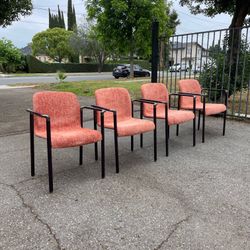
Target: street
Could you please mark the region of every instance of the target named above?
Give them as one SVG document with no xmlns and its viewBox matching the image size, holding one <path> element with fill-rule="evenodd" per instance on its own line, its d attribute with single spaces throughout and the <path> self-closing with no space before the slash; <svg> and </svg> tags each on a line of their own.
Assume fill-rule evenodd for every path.
<svg viewBox="0 0 250 250">
<path fill-rule="evenodd" d="M 33 84 L 48 83 L 52 83 L 57 82 L 56 75 L 57 74 L 44 75 L 40 74 L 42 75 L 32 76 L 6 76 L 0 77 L 0 85 L 22 84 L 29 84 L 29 83 Z M 70 82 L 86 80 L 107 80 L 114 79 L 111 72 L 107 72 L 103 73 L 86 73 L 70 74 L 66 79 L 66 81 Z"/>
</svg>

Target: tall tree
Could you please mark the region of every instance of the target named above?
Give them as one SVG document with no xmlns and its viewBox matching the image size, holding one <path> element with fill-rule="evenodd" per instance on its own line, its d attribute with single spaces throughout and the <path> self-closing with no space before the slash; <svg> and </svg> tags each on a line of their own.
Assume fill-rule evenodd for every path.
<svg viewBox="0 0 250 250">
<path fill-rule="evenodd" d="M 20 19 L 20 16 L 30 15 L 32 10 L 32 0 L 23 0 L 15 1 L 5 0 L 1 0 L 0 3 L 0 26 L 1 26 L 5 27 L 9 25 L 14 21 L 16 21 Z"/>
<path fill-rule="evenodd" d="M 160 32 L 166 32 L 167 36 L 170 36 L 173 32 L 172 28 L 166 27 L 166 23 L 168 23 L 169 18 L 167 14 L 169 7 L 165 0 L 146 0 L 142 1 L 134 0 L 121 0 L 105 1 L 87 0 L 87 9 L 89 18 L 96 21 L 96 27 L 98 35 L 105 45 L 111 49 L 116 48 L 123 54 L 129 54 L 130 58 L 131 77 L 133 77 L 134 54 L 139 53 L 142 55 L 150 55 L 151 51 L 150 42 L 151 44 L 151 25 L 153 20 L 156 19 L 160 22 Z"/>
<path fill-rule="evenodd" d="M 74 5 L 73 4 L 73 9 L 72 13 L 73 17 L 73 27 L 76 32 L 77 26 L 76 14 Z"/>
<path fill-rule="evenodd" d="M 65 23 L 64 18 L 63 11 L 61 11 L 59 5 L 58 6 L 58 10 L 57 14 L 51 14 L 50 8 L 49 11 L 49 28 L 56 28 L 56 27 L 65 29 Z"/>
<path fill-rule="evenodd" d="M 69 58 L 72 54 L 72 49 L 70 45 L 70 38 L 73 34 L 73 32 L 60 28 L 55 28 L 51 29 L 47 29 L 46 31 L 40 32 L 35 35 L 32 40 L 32 51 L 34 55 L 41 54 L 41 53 L 46 55 L 55 60 L 61 63 L 64 58 Z"/>
<path fill-rule="evenodd" d="M 68 10 L 67 14 L 68 18 L 68 30 L 69 30 L 73 31 L 74 27 L 74 20 L 73 13 L 72 0 L 68 0 Z"/>
</svg>

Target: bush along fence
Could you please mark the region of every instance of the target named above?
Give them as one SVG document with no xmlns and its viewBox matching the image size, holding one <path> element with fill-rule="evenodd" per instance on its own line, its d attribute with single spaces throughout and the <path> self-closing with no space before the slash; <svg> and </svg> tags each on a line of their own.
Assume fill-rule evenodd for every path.
<svg viewBox="0 0 250 250">
<path fill-rule="evenodd" d="M 248 27 L 233 29 L 225 29 L 177 35 L 173 36 L 168 40 L 162 36 L 159 40 L 159 63 L 158 68 L 159 70 L 158 81 L 166 82 L 170 91 L 178 91 L 178 79 L 195 78 L 200 81 L 201 85 L 205 88 L 212 89 L 224 89 L 229 91 L 229 116 L 240 117 L 245 119 L 250 118 L 250 32 Z M 220 98 L 220 94 L 210 91 L 208 93 L 210 101 L 216 102 Z"/>
<path fill-rule="evenodd" d="M 78 72 L 98 72 L 98 64 L 86 63 L 87 64 L 67 63 L 44 63 L 40 61 L 36 58 L 32 56 L 28 56 L 26 57 L 27 63 L 27 69 L 28 73 L 54 73 L 58 71 L 67 72 L 73 72 L 71 73 Z M 114 64 L 105 64 L 102 71 L 105 72 L 111 72 L 116 65 Z"/>
</svg>

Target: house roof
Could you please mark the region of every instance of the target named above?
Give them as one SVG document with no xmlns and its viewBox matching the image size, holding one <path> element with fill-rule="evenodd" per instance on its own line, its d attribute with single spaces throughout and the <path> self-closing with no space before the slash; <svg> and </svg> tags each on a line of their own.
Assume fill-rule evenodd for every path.
<svg viewBox="0 0 250 250">
<path fill-rule="evenodd" d="M 188 45 L 195 45 L 199 47 L 203 50 L 207 50 L 205 48 L 201 46 L 198 42 L 189 42 L 185 43 L 177 42 L 173 42 L 175 43 L 171 43 L 171 45 L 173 50 L 185 49 Z"/>
</svg>

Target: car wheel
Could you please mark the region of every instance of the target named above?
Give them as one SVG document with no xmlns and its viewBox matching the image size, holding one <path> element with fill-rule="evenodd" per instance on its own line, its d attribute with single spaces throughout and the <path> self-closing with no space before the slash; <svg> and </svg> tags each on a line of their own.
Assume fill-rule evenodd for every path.
<svg viewBox="0 0 250 250">
<path fill-rule="evenodd" d="M 146 77 L 150 77 L 150 73 L 148 71 L 146 74 Z"/>
<path fill-rule="evenodd" d="M 116 79 L 119 79 L 119 76 L 115 76 Z"/>
</svg>

